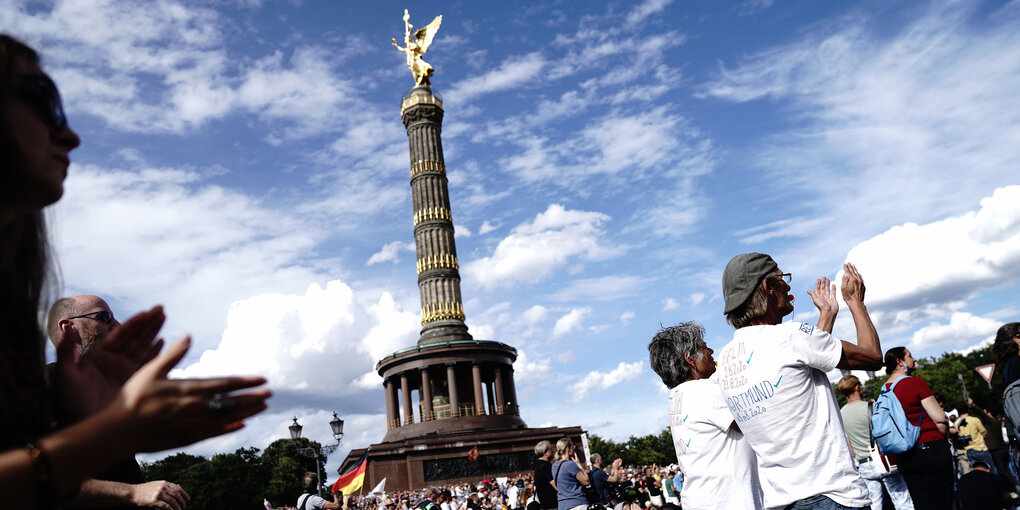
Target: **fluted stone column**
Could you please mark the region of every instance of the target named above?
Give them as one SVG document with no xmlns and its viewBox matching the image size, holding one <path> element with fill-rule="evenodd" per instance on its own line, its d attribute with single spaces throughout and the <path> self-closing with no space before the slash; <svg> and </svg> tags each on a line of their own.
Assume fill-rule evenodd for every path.
<svg viewBox="0 0 1020 510">
<path fill-rule="evenodd" d="M 508 369 L 507 385 L 508 401 L 512 404 L 517 408 L 519 407 L 519 403 L 517 399 L 516 389 L 515 387 L 514 370 L 511 365 Z"/>
<path fill-rule="evenodd" d="M 386 408 L 387 430 L 393 427 L 395 418 L 394 413 L 395 406 L 393 404 L 393 397 L 394 397 L 392 389 L 392 380 L 388 380 L 384 382 L 384 389 L 386 400 L 385 404 Z"/>
<path fill-rule="evenodd" d="M 403 423 L 409 425 L 414 423 L 413 410 L 411 402 L 411 395 L 407 373 L 400 373 L 401 388 L 404 417 Z"/>
<path fill-rule="evenodd" d="M 504 398 L 503 378 L 502 376 L 503 366 L 496 366 L 494 372 L 494 381 L 493 385 L 495 389 L 496 414 L 502 414 L 505 412 L 504 407 L 506 402 Z"/>
<path fill-rule="evenodd" d="M 430 377 L 428 371 L 428 367 L 423 367 L 421 370 L 421 389 L 420 394 L 422 398 L 422 421 L 428 421 L 433 419 L 433 414 Z"/>
<path fill-rule="evenodd" d="M 455 375 L 455 363 L 446 363 L 447 373 L 448 393 L 451 409 L 451 419 L 460 416 L 460 412 L 459 407 L 460 403 L 457 388 L 457 383 Z"/>
<path fill-rule="evenodd" d="M 419 345 L 445 341 L 472 340 L 465 322 L 460 286 L 459 265 L 457 258 L 445 165 L 440 134 L 443 115 L 442 103 L 432 92 L 428 85 L 414 87 L 403 101 L 401 115 L 409 141 L 414 233 L 416 245 L 418 281 L 420 290 L 422 325 Z"/>
<path fill-rule="evenodd" d="M 486 392 L 487 397 L 488 405 L 486 412 L 491 415 L 495 415 L 497 413 L 494 399 L 493 384 L 490 382 L 484 384 Z"/>
<path fill-rule="evenodd" d="M 481 368 L 479 363 L 473 361 L 472 366 L 472 373 L 474 394 L 475 412 L 476 415 L 485 415 L 484 403 L 481 374 Z"/>
</svg>

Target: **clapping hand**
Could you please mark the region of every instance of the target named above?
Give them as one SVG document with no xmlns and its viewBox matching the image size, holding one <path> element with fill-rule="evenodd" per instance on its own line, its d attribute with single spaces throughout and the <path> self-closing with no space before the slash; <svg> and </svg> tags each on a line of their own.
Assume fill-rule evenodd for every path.
<svg viewBox="0 0 1020 510">
<path fill-rule="evenodd" d="M 865 286 L 862 277 L 855 266 L 850 263 L 845 263 L 841 289 L 844 300 L 848 305 L 852 303 L 863 303 L 865 292 Z"/>
<path fill-rule="evenodd" d="M 811 297 L 814 304 L 819 310 L 823 314 L 829 313 L 834 316 L 838 313 L 839 306 L 836 297 L 836 288 L 827 277 L 821 277 L 816 280 L 815 289 L 806 291 Z"/>
<path fill-rule="evenodd" d="M 243 420 L 266 409 L 266 400 L 272 395 L 268 389 L 262 389 L 240 394 L 228 395 L 232 392 L 261 385 L 267 381 L 261 377 L 230 377 L 199 379 L 167 379 L 167 375 L 183 358 L 190 347 L 191 338 L 186 335 L 160 355 L 142 367 L 129 379 L 108 410 L 112 412 L 126 414 L 133 425 L 130 429 L 136 452 L 152 452 L 186 445 L 208 438 L 235 431 L 243 427 Z"/>
<path fill-rule="evenodd" d="M 142 366 L 154 358 L 163 347 L 163 340 L 156 337 L 165 320 L 162 307 L 158 306 L 136 315 L 111 331 L 106 338 L 100 341 L 85 355 L 80 355 L 76 342 L 67 338 L 57 347 L 56 381 L 61 413 L 65 418 L 76 421 L 100 411 L 112 402 L 124 383 Z"/>
</svg>

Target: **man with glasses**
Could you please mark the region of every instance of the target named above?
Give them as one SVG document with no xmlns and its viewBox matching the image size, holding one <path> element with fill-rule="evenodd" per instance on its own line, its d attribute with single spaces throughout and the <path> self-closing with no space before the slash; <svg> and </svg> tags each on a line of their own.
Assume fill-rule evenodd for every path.
<svg viewBox="0 0 1020 510">
<path fill-rule="evenodd" d="M 180 485 L 163 480 L 146 482 L 138 464 L 133 457 L 112 466 L 94 479 L 85 481 L 81 487 L 81 492 L 76 502 L 84 503 L 90 508 L 122 508 L 126 506 L 151 507 L 175 510 L 182 510 L 186 507 L 189 497 Z M 75 342 L 77 349 L 76 363 L 89 355 L 90 351 L 120 324 L 105 301 L 95 295 L 79 295 L 60 299 L 53 304 L 48 314 L 47 332 L 54 345 L 58 347 L 65 342 Z M 97 405 L 90 403 L 76 403 L 77 405 L 60 407 L 77 409 L 77 416 L 60 416 L 60 426 L 68 426 L 101 410 Z M 58 391 L 54 398 L 59 402 L 60 396 Z M 53 377 L 61 377 L 60 373 L 54 373 Z"/>
<path fill-rule="evenodd" d="M 794 296 L 790 294 L 792 275 L 782 272 L 770 256 L 759 253 L 747 253 L 735 256 L 725 268 L 722 280 L 726 319 L 736 330 L 733 338 L 720 352 L 716 382 L 720 385 L 728 407 L 745 439 L 758 458 L 766 508 L 816 508 L 823 509 L 863 508 L 870 505 L 867 487 L 856 471 L 844 433 L 837 403 L 826 374 L 836 368 L 875 370 L 882 366 L 883 356 L 877 333 L 863 302 L 865 288 L 863 281 L 853 264 L 845 264 L 841 290 L 856 326 L 858 343 L 854 344 L 834 338 L 831 333 L 838 309 L 834 286 L 825 278 L 816 279 L 814 291 L 807 291 L 821 313 L 816 326 L 799 322 L 782 322 L 782 318 L 792 313 Z"/>
<path fill-rule="evenodd" d="M 73 341 L 77 344 L 79 356 L 84 356 L 103 338 L 114 328 L 120 324 L 116 319 L 109 306 L 103 299 L 93 295 L 80 295 L 60 299 L 52 306 L 48 316 L 47 332 L 54 345 L 58 346 L 65 340 Z"/>
</svg>

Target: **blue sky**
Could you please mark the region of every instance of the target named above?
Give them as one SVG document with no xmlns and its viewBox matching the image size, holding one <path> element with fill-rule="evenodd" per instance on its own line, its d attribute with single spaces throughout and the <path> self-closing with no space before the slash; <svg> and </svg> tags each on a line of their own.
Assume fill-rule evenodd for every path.
<svg viewBox="0 0 1020 510">
<path fill-rule="evenodd" d="M 648 366 L 646 344 L 660 326 L 693 319 L 705 324 L 710 347 L 720 348 L 733 333 L 723 320 L 719 277 L 730 256 L 747 251 L 770 252 L 793 277 L 797 320 L 816 320 L 807 291 L 819 275 L 838 279 L 843 261 L 855 261 L 866 279 L 868 304 L 886 348 L 904 344 L 923 357 L 979 345 L 1020 314 L 1020 189 L 1016 163 L 1020 154 L 1020 2 L 668 2 L 381 2 L 157 1 L 86 0 L 54 2 L 6 1 L 0 26 L 36 46 L 63 93 L 70 121 L 84 142 L 73 154 L 64 199 L 49 212 L 64 292 L 105 295 L 121 317 L 162 302 L 168 311 L 167 337 L 194 333 L 195 345 L 177 375 L 264 373 L 276 393 L 270 408 L 241 432 L 195 445 L 187 451 L 206 454 L 283 438 L 291 416 L 298 416 L 309 436 L 327 443 L 332 410 L 347 419 L 347 434 L 330 470 L 346 450 L 379 441 L 384 433 L 383 396 L 374 360 L 417 341 L 419 308 L 413 247 L 407 142 L 399 117 L 399 99 L 414 84 L 402 56 L 388 42 L 402 36 L 402 11 L 407 6 L 416 27 L 445 16 L 427 59 L 436 69 L 432 84 L 445 101 L 444 142 L 468 324 L 475 338 L 500 340 L 519 348 L 516 375 L 523 417 L 531 425 L 576 425 L 617 440 L 666 427 L 665 390 Z M 855 332 L 844 307 L 835 334 L 852 339 Z"/>
</svg>

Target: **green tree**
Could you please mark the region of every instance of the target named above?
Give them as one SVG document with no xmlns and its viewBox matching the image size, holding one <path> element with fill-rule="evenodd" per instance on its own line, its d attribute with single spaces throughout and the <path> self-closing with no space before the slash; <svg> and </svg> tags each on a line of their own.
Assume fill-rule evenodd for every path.
<svg viewBox="0 0 1020 510">
<path fill-rule="evenodd" d="M 888 379 L 888 374 L 876 374 L 876 377 L 870 379 L 863 384 L 864 388 L 864 395 L 861 396 L 866 400 L 876 399 L 881 391 L 883 385 Z"/>
<path fill-rule="evenodd" d="M 970 352 L 966 355 L 954 352 L 946 353 L 938 358 L 930 357 L 918 361 L 917 370 L 912 374 L 923 378 L 935 394 L 945 399 L 946 410 L 956 407 L 963 398 L 964 384 L 968 395 L 980 406 L 992 412 L 1002 414 L 1001 394 L 1006 387 L 1000 371 L 993 375 L 991 389 L 976 371 L 976 367 L 994 362 L 993 357 L 988 347 Z"/>
<path fill-rule="evenodd" d="M 316 473 L 315 460 L 299 453 L 297 448 L 313 448 L 317 450 L 321 450 L 321 445 L 317 442 L 302 438 L 297 440 L 285 439 L 279 439 L 270 444 L 262 454 L 263 461 L 268 470 L 267 482 L 263 490 L 266 498 L 277 507 L 296 499 L 301 492 L 302 479 L 306 472 Z M 325 458 L 320 456 L 320 469 L 323 479 L 319 481 L 324 491 L 328 489 L 325 485 L 325 480 L 331 476 L 325 470 Z"/>
<path fill-rule="evenodd" d="M 185 477 L 185 473 L 193 466 L 206 461 L 204 457 L 191 455 L 184 453 L 180 453 L 149 463 L 142 463 L 140 467 L 146 480 L 164 480 L 173 481 L 177 483 Z"/>
<path fill-rule="evenodd" d="M 675 451 L 670 430 L 666 428 L 657 435 L 653 434 L 639 437 L 631 435 L 626 444 L 627 456 L 623 458 L 625 463 L 633 465 L 649 465 L 653 464 L 667 465 L 675 462 Z"/>
<path fill-rule="evenodd" d="M 626 465 L 627 461 L 625 457 L 628 453 L 623 445 L 593 434 L 589 436 L 589 447 L 592 453 L 599 453 L 603 458 L 604 464 L 608 466 L 617 458 L 623 459 Z"/>
</svg>

